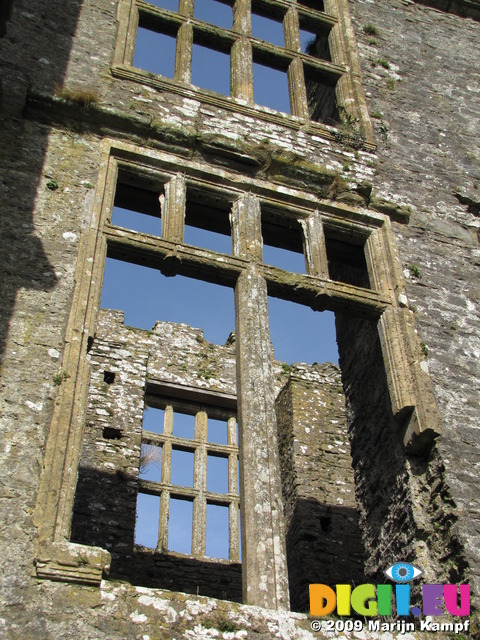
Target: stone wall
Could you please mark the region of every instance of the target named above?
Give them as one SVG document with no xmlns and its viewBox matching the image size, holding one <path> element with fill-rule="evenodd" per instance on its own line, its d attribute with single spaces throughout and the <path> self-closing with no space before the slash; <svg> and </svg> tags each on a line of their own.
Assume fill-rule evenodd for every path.
<svg viewBox="0 0 480 640">
<path fill-rule="evenodd" d="M 276 401 L 282 471 L 282 480 L 287 531 L 287 552 L 291 606 L 294 610 L 309 611 L 308 585 L 316 582 L 325 584 L 362 583 L 364 574 L 363 549 L 354 494 L 354 483 L 345 412 L 345 400 L 337 367 L 328 364 L 310 368 L 295 366 Z"/>
<path fill-rule="evenodd" d="M 339 317 L 340 343 L 363 346 L 366 360 L 353 361 L 343 347 L 342 364 L 359 504 L 369 572 L 378 575 L 388 559 L 398 559 L 404 541 L 410 557 L 425 560 L 427 576 L 471 581 L 475 595 L 479 590 L 478 400 L 479 249 L 478 62 L 479 22 L 403 0 L 350 1 L 370 116 L 377 133 L 378 150 L 349 147 L 347 135 L 309 133 L 301 122 L 260 109 L 263 123 L 191 93 L 184 95 L 110 74 L 119 20 L 116 1 L 76 2 L 16 0 L 2 28 L 0 63 L 2 67 L 0 158 L 2 215 L 0 219 L 1 304 L 1 501 L 3 516 L 0 557 L 2 600 L 0 626 L 6 638 L 140 638 L 205 637 L 227 632 L 229 620 L 238 638 L 312 638 L 306 616 L 270 612 L 243 606 L 106 581 L 99 588 L 40 580 L 34 575 L 35 544 L 38 532 L 34 512 L 52 414 L 63 396 L 74 394 L 77 373 L 63 368 L 63 354 L 80 338 L 66 329 L 79 272 L 92 268 L 82 263 L 82 249 L 103 195 L 94 188 L 106 161 L 106 142 L 133 141 L 151 151 L 158 148 L 217 168 L 228 165 L 232 170 L 359 206 L 390 213 L 418 331 L 443 419 L 443 434 L 427 459 L 407 458 L 401 444 L 397 426 L 386 408 L 374 431 L 364 431 L 360 417 L 376 402 L 387 404 L 375 330 L 366 321 L 355 326 Z M 90 429 L 99 429 L 83 416 L 86 432 L 83 463 L 105 464 L 115 445 L 126 449 L 125 475 L 135 475 L 133 447 L 138 445 L 138 421 L 121 423 L 125 437 L 108 439 L 102 451 L 87 444 Z M 141 385 L 131 384 L 128 404 L 139 417 Z M 88 504 L 78 508 L 82 531 L 90 508 Z M 128 379 L 137 380 L 145 355 L 138 343 L 139 368 Z M 365 372 L 363 398 L 352 383 Z M 91 377 L 102 385 L 101 361 Z M 378 542 L 382 539 L 395 541 L 388 550 Z M 74 90 L 54 95 L 56 85 Z M 110 413 L 97 415 L 107 425 Z M 277 394 L 287 380 L 277 380 Z M 74 275 L 78 259 L 82 269 Z"/>
<path fill-rule="evenodd" d="M 407 284 L 407 292 L 427 358 L 425 364 L 430 372 L 443 420 L 443 434 L 437 445 L 444 488 L 453 502 L 453 521 L 449 536 L 455 546 L 459 542 L 470 565 L 464 579 L 471 581 L 478 594 L 478 536 L 479 496 L 474 487 L 479 464 L 478 433 L 478 373 L 480 346 L 478 331 L 479 297 L 478 281 L 479 251 L 479 185 L 478 124 L 480 111 L 478 66 L 476 62 L 480 24 L 470 18 L 464 18 L 413 3 L 377 1 L 373 3 L 356 1 L 349 3 L 356 31 L 369 110 L 376 129 L 379 148 L 374 187 L 384 195 L 412 208 L 411 224 L 394 226 Z M 448 573 L 450 567 L 462 574 L 461 562 L 437 559 L 438 564 Z M 425 469 L 414 474 L 421 484 L 425 479 Z M 432 507 L 440 499 L 434 495 L 430 499 Z M 434 454 L 431 469 L 439 468 Z"/>
</svg>

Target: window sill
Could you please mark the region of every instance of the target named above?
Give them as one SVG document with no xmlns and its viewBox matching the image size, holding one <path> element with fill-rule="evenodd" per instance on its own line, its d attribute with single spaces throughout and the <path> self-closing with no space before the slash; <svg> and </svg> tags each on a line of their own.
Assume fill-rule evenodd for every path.
<svg viewBox="0 0 480 640">
<path fill-rule="evenodd" d="M 39 545 L 34 563 L 35 567 L 35 575 L 39 578 L 67 582 L 73 582 L 99 586 L 103 576 L 104 572 L 109 572 L 111 557 L 109 552 L 101 548 L 66 542 L 54 542 Z"/>
<path fill-rule="evenodd" d="M 256 104 L 247 104 L 244 100 L 222 95 L 190 85 L 182 84 L 176 81 L 126 65 L 119 65 L 111 68 L 111 73 L 114 78 L 131 81 L 149 86 L 161 92 L 168 92 L 199 101 L 205 104 L 229 110 L 243 115 L 262 120 L 266 122 L 317 135 L 325 139 L 333 141 L 337 139 L 337 129 L 333 127 L 285 113 L 276 111 Z M 363 148 L 370 151 L 375 151 L 377 146 L 365 140 Z"/>
</svg>

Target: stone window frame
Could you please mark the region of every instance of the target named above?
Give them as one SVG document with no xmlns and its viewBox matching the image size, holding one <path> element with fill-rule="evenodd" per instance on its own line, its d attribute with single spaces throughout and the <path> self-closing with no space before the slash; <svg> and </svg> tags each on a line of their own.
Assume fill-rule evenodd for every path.
<svg viewBox="0 0 480 640">
<path fill-rule="evenodd" d="M 119 29 L 111 72 L 114 77 L 148 85 L 158 90 L 174 93 L 269 122 L 315 133 L 334 141 L 336 127 L 311 120 L 309 115 L 304 66 L 335 85 L 336 103 L 348 125 L 358 123 L 366 149 L 375 149 L 375 140 L 361 80 L 361 72 L 347 0 L 324 0 L 324 11 L 315 10 L 291 0 L 232 0 L 234 17 L 232 29 L 225 29 L 194 18 L 194 0 L 179 0 L 179 13 L 156 7 L 143 0 L 120 0 L 118 10 Z M 177 31 L 174 79 L 170 79 L 132 66 L 140 14 L 146 22 L 171 35 Z M 231 59 L 230 74 L 231 96 L 226 96 L 191 85 L 191 63 L 194 34 L 214 49 L 229 53 Z M 253 94 L 253 57 L 271 67 L 287 70 L 291 110 L 288 114 L 255 104 Z M 262 15 L 284 16 L 285 47 L 280 47 L 251 36 L 251 2 L 262 10 Z M 299 32 L 300 20 L 330 30 L 328 38 L 331 62 L 302 53 Z"/>
<path fill-rule="evenodd" d="M 81 239 L 75 275 L 75 289 L 66 335 L 62 369 L 68 374 L 59 389 L 46 446 L 45 461 L 34 519 L 38 530 L 35 564 L 37 577 L 99 584 L 111 558 L 107 550 L 69 542 L 70 529 L 88 391 L 89 372 L 86 354 L 93 338 L 107 254 L 158 268 L 165 274 L 195 277 L 235 287 L 237 388 L 241 490 L 242 572 L 244 603 L 277 609 L 288 608 L 288 581 L 273 388 L 273 354 L 269 335 L 267 301 L 269 295 L 303 303 L 315 309 L 336 311 L 376 319 L 393 414 L 397 419 L 407 452 L 418 452 L 438 434 L 438 415 L 429 374 L 422 366 L 421 348 L 406 295 L 402 267 L 388 215 L 321 200 L 300 190 L 245 176 L 160 151 L 149 150 L 148 157 L 140 146 L 106 139 L 103 143 L 104 151 L 90 227 Z M 183 244 L 182 235 L 186 179 L 234 197 L 231 215 L 233 256 Z M 110 224 L 119 167 L 127 167 L 131 170 L 161 176 L 165 181 L 163 237 L 150 236 Z M 261 211 L 262 205 L 295 217 L 303 227 L 308 274 L 290 273 L 262 262 Z M 344 238 L 363 243 L 371 289 L 330 280 L 324 240 L 324 225 Z M 249 437 L 242 439 L 242 424 L 248 425 Z M 257 499 L 267 507 L 259 510 L 251 507 Z"/>
<path fill-rule="evenodd" d="M 157 446 L 162 448 L 162 466 L 160 482 L 142 479 L 138 480 L 138 493 L 160 496 L 160 507 L 157 552 L 168 553 L 168 530 L 170 497 L 193 502 L 192 541 L 191 556 L 202 559 L 206 557 L 207 525 L 207 504 L 228 507 L 229 551 L 229 562 L 239 563 L 239 520 L 240 498 L 238 490 L 238 457 L 236 403 L 229 402 L 230 408 L 219 406 L 220 397 L 212 392 L 188 390 L 174 386 L 148 382 L 145 405 L 165 410 L 162 434 L 142 430 L 142 444 Z M 194 454 L 193 487 L 178 486 L 171 483 L 172 460 L 172 450 L 186 451 Z M 207 458 L 208 454 L 228 459 L 228 493 L 218 493 L 207 490 Z M 177 436 L 173 434 L 174 415 L 177 411 L 195 416 L 194 437 L 190 439 Z M 227 444 L 214 443 L 208 440 L 208 418 L 213 418 L 225 421 L 227 430 Z"/>
</svg>

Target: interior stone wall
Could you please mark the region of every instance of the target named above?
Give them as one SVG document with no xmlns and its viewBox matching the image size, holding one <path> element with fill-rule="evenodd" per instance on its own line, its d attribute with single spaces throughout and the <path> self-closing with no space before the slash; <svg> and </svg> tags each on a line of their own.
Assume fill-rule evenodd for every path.
<svg viewBox="0 0 480 640">
<path fill-rule="evenodd" d="M 354 493 L 354 482 L 345 410 L 345 401 L 338 367 L 328 363 L 317 367 L 294 366 L 287 382 L 277 397 L 276 404 L 287 534 L 287 557 L 289 569 L 290 599 L 292 610 L 309 611 L 309 583 L 320 583 L 332 585 L 348 583 L 361 584 L 364 580 L 364 567 L 363 546 Z"/>
</svg>

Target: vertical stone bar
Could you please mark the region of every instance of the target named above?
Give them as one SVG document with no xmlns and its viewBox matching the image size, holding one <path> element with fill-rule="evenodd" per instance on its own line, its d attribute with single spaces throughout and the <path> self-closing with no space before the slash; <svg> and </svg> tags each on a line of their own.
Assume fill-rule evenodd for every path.
<svg viewBox="0 0 480 640">
<path fill-rule="evenodd" d="M 180 27 L 177 34 L 174 78 L 177 82 L 191 83 L 191 66 L 193 46 L 193 29 L 192 25 L 188 23 L 184 23 Z"/>
<path fill-rule="evenodd" d="M 323 225 L 318 211 L 316 211 L 307 218 L 299 220 L 303 229 L 304 241 L 304 252 L 306 261 L 307 271 L 308 275 L 319 276 L 325 278 L 329 277 L 327 257 Z"/>
<path fill-rule="evenodd" d="M 187 21 L 181 25 L 177 34 L 174 79 L 180 82 L 191 83 L 191 66 L 193 46 L 193 26 Z M 194 0 L 179 0 L 179 14 L 188 18 L 193 17 L 194 13 Z"/>
<path fill-rule="evenodd" d="M 232 501 L 229 505 L 229 559 L 238 563 L 239 557 L 239 505 L 237 500 Z M 232 495 L 238 496 L 238 457 L 236 453 L 230 453 L 228 459 L 228 493 Z M 237 422 L 235 417 L 230 417 L 227 424 L 228 434 L 228 444 L 232 446 L 237 446 Z"/>
<path fill-rule="evenodd" d="M 168 527 L 170 503 L 170 494 L 168 490 L 163 490 L 161 495 L 159 525 L 159 533 L 158 537 L 157 550 L 165 552 L 168 548 Z M 170 441 L 166 441 L 163 445 L 162 450 L 162 473 L 161 480 L 163 484 L 170 484 L 171 478 L 172 445 Z M 169 405 L 164 409 L 164 434 L 171 437 L 173 430 L 173 407 Z"/>
<path fill-rule="evenodd" d="M 251 13 L 250 0 L 236 0 L 233 9 L 233 30 L 242 35 L 234 44 L 231 51 L 231 92 L 232 96 L 243 99 L 250 103 L 254 102 L 253 85 L 253 69 L 252 50 L 251 45 L 247 37 L 251 35 Z"/>
<path fill-rule="evenodd" d="M 165 186 L 165 197 L 163 201 L 162 212 L 162 237 L 167 240 L 174 242 L 183 243 L 184 235 L 184 227 L 186 200 L 186 186 L 185 175 L 178 173 Z"/>
<path fill-rule="evenodd" d="M 231 215 L 232 232 L 233 254 L 236 256 L 256 261 L 262 261 L 263 253 L 263 244 L 261 228 L 261 213 L 260 204 L 257 198 L 251 193 L 245 193 L 233 205 Z"/>
<path fill-rule="evenodd" d="M 203 411 L 199 411 L 195 417 L 195 440 L 200 441 L 200 443 L 195 450 L 194 459 L 194 488 L 198 492 L 193 503 L 192 544 L 192 554 L 198 557 L 205 556 L 206 550 L 206 510 L 207 504 L 206 500 L 207 480 L 207 450 L 206 446 L 207 436 L 207 414 Z"/>
<path fill-rule="evenodd" d="M 273 377 L 273 355 L 269 332 L 266 282 L 253 262 L 238 278 L 235 291 L 236 309 L 236 345 L 238 398 L 239 406 L 242 515 L 242 562 L 243 598 L 245 603 L 275 609 L 289 608 L 288 582 L 277 434 Z"/>
<path fill-rule="evenodd" d="M 306 119 L 309 117 L 307 97 L 303 65 L 301 58 L 295 57 L 289 65 L 288 74 L 288 78 L 291 110 L 292 114 Z M 284 28 L 285 44 L 287 48 L 297 52 L 301 52 L 301 47 L 299 31 L 299 24 L 298 15 L 296 7 L 292 6 L 286 13 L 283 24 Z"/>
</svg>

